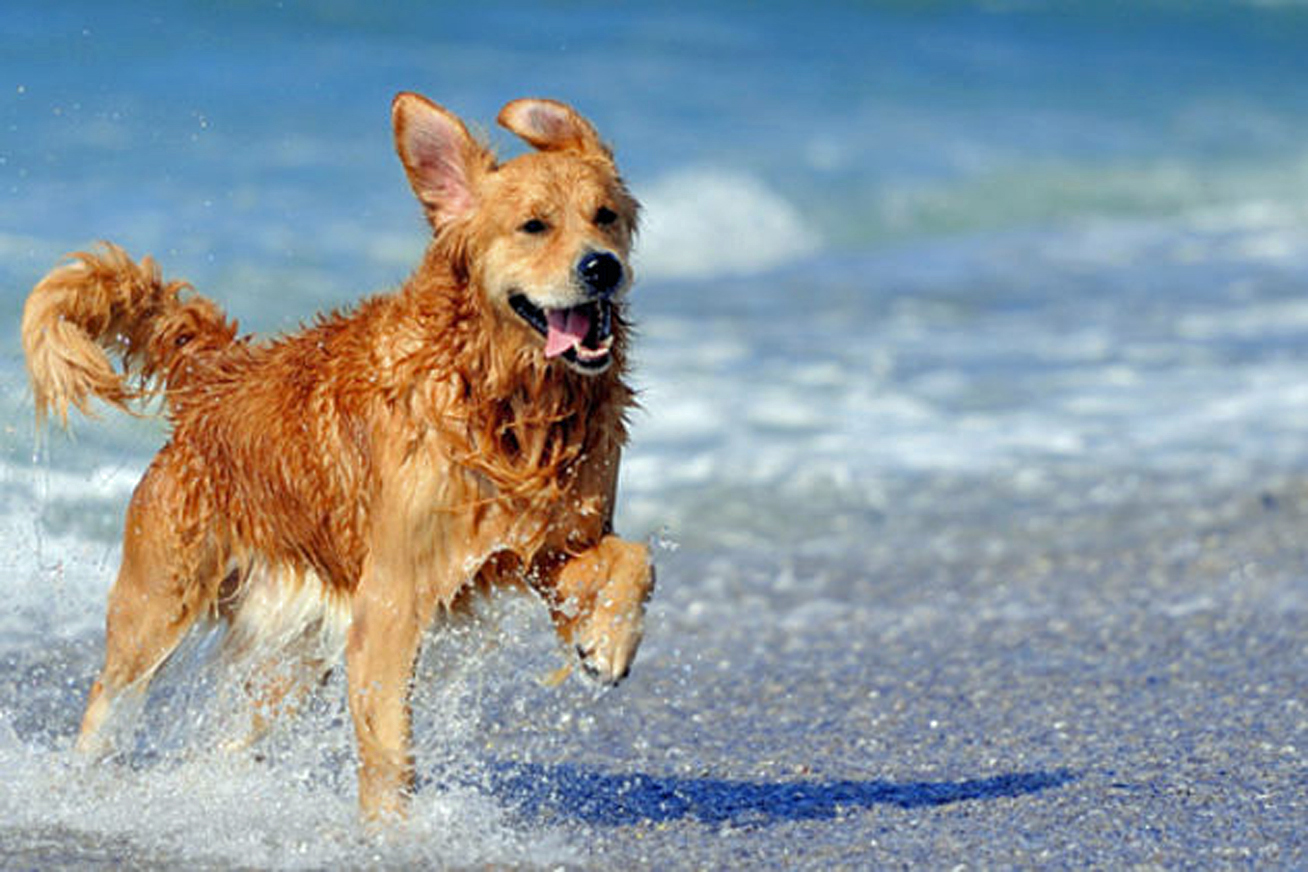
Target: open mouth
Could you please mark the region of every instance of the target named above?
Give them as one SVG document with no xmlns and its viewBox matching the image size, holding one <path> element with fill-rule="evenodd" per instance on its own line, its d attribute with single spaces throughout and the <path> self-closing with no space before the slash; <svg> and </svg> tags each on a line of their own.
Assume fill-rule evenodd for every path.
<svg viewBox="0 0 1308 872">
<path fill-rule="evenodd" d="M 543 309 L 535 305 L 524 294 L 515 294 L 509 298 L 510 307 L 525 321 L 545 337 L 545 358 L 560 357 L 578 369 L 587 372 L 600 372 L 610 364 L 613 341 L 613 306 L 608 300 L 600 300 L 565 309 Z"/>
</svg>

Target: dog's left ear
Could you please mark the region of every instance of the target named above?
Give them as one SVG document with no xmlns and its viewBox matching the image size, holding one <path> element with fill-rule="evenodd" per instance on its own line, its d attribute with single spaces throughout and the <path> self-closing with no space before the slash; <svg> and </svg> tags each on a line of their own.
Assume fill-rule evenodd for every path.
<svg viewBox="0 0 1308 872">
<path fill-rule="evenodd" d="M 545 151 L 570 151 L 599 155 L 612 160 L 612 152 L 603 143 L 592 125 L 568 105 L 554 100 L 528 98 L 512 101 L 503 108 L 497 118 L 499 124 L 516 134 L 538 149 Z"/>
<path fill-rule="evenodd" d="M 391 105 L 396 147 L 414 192 L 424 206 L 433 227 L 438 229 L 447 223 L 471 212 L 476 204 L 476 192 L 481 176 L 493 166 L 494 160 L 490 153 L 474 139 L 456 116 L 421 95 L 406 92 L 398 94 Z"/>
</svg>

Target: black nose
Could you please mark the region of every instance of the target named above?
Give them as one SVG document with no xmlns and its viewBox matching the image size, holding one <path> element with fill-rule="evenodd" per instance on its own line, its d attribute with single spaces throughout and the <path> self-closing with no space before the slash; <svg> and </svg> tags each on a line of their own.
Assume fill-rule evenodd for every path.
<svg viewBox="0 0 1308 872">
<path fill-rule="evenodd" d="M 577 267 L 578 275 L 591 294 L 601 297 L 609 297 L 615 293 L 623 279 L 623 267 L 618 258 L 608 252 L 591 252 L 582 258 Z"/>
</svg>

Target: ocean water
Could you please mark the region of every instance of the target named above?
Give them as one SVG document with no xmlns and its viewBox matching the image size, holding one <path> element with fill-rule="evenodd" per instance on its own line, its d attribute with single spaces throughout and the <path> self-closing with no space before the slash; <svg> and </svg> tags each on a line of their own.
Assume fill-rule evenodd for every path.
<svg viewBox="0 0 1308 872">
<path fill-rule="evenodd" d="M 0 866 L 447 867 L 1050 865 L 1259 862 L 1289 868 L 1301 861 L 1308 732 L 1308 577 L 1302 543 L 1308 493 L 1308 4 L 1289 2 L 981 2 L 388 4 L 11 3 L 0 14 L 0 330 Z M 405 830 L 373 839 L 355 825 L 352 743 L 339 677 L 256 753 L 216 752 L 229 717 L 212 634 L 195 636 L 162 676 L 124 758 L 95 768 L 70 752 L 83 697 L 96 671 L 126 498 L 165 434 L 158 423 L 110 413 L 38 439 L 16 331 L 25 293 L 65 253 L 108 238 L 190 280 L 253 331 L 272 334 L 404 280 L 424 246 L 424 228 L 391 147 L 388 102 L 397 90 L 419 90 L 464 116 L 506 154 L 519 148 L 492 120 L 507 100 L 534 94 L 572 101 L 612 143 L 645 212 L 632 305 L 639 331 L 634 377 L 642 396 L 622 477 L 619 529 L 654 543 L 661 574 L 644 647 L 628 683 L 601 695 L 576 678 L 553 690 L 539 681 L 559 664 L 541 608 L 512 598 L 488 604 L 479 623 L 432 634 L 415 700 L 421 789 Z"/>
</svg>

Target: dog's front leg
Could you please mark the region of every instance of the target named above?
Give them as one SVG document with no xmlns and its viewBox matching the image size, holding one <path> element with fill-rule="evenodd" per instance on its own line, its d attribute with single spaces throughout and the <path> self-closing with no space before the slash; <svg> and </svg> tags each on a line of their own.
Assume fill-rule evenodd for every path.
<svg viewBox="0 0 1308 872">
<path fill-rule="evenodd" d="M 654 572 L 647 546 L 607 535 L 595 546 L 568 560 L 556 574 L 552 591 L 547 592 L 556 628 L 563 639 L 575 645 L 584 667 L 598 680 L 608 684 L 616 684 L 626 677 L 643 633 L 644 605 L 654 586 Z"/>
<path fill-rule="evenodd" d="M 415 589 L 409 578 L 373 564 L 367 568 L 354 597 L 353 612 L 346 651 L 350 706 L 356 732 L 359 759 L 358 790 L 361 813 L 367 822 L 403 817 L 413 782 L 413 762 L 410 750 L 410 721 L 409 698 L 412 672 L 421 633 Z"/>
</svg>

